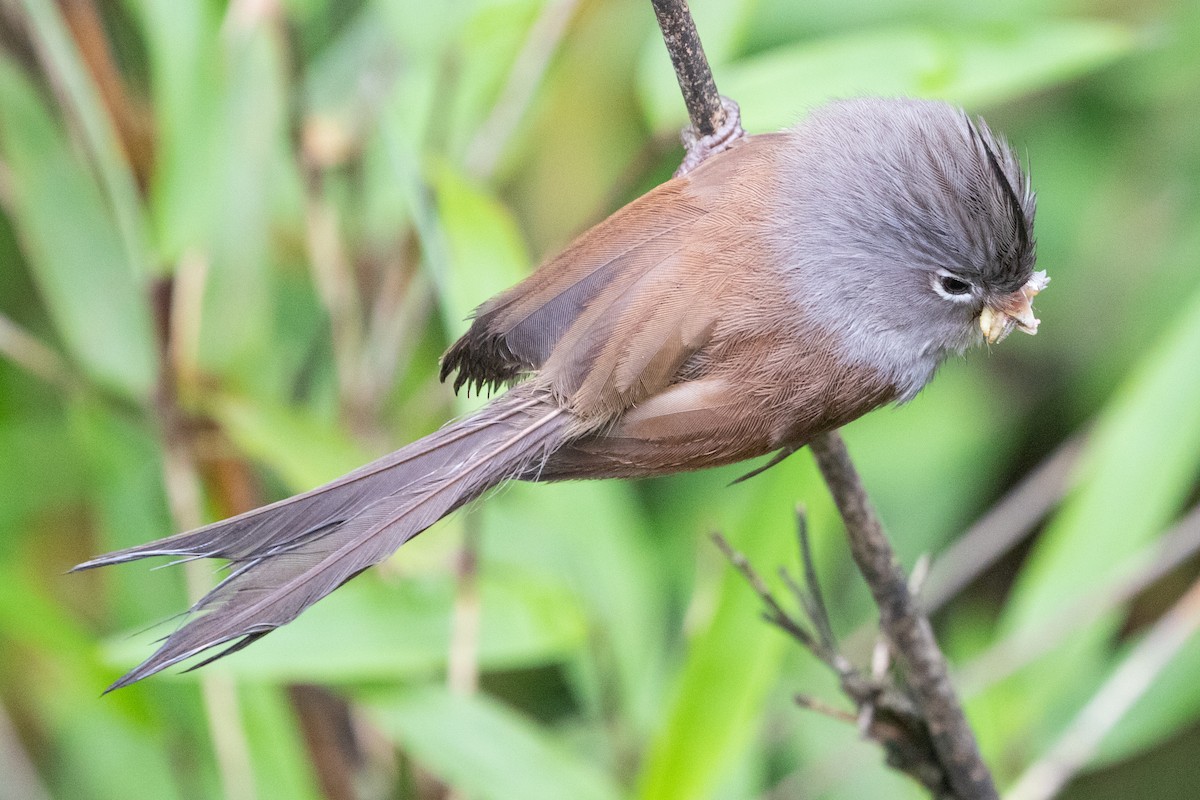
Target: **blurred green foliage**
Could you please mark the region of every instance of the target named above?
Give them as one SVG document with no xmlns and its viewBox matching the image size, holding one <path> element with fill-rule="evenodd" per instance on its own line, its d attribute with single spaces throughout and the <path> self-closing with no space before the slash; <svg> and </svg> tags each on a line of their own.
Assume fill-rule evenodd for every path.
<svg viewBox="0 0 1200 800">
<path fill-rule="evenodd" d="M 9 797 L 335 797 L 292 685 L 326 683 L 346 699 L 372 766 L 357 782 L 360 797 L 435 797 L 443 784 L 470 798 L 920 797 L 844 724 L 797 710 L 789 696 L 803 690 L 839 704 L 829 675 L 758 617 L 757 599 L 711 547 L 707 534 L 719 528 L 765 572 L 795 561 L 793 505 L 806 504 L 836 629 L 848 635 L 873 619 L 867 594 L 849 564 L 837 518 L 806 453 L 745 484 L 726 486 L 744 467 L 640 483 L 510 487 L 437 527 L 285 629 L 197 674 L 164 675 L 102 699 L 98 691 L 149 649 L 140 625 L 172 616 L 186 603 L 181 570 L 62 574 L 88 555 L 167 534 L 180 525 L 179 457 L 200 479 L 205 514 L 214 517 L 310 487 L 429 430 L 472 405 L 436 382 L 436 358 L 472 307 L 527 273 L 541 257 L 669 173 L 680 156 L 672 138 L 686 115 L 645 0 L 283 0 L 279 2 L 22 0 L 0 14 L 0 685 L 0 753 Z M 1079 615 L 1080 598 L 1104 597 L 1200 493 L 1200 138 L 1194 134 L 1200 99 L 1200 7 L 1186 2 L 977 4 L 966 0 L 694 0 L 693 9 L 722 90 L 740 101 L 751 132 L 786 126 L 823 99 L 862 92 L 943 97 L 982 113 L 1028 156 L 1039 195 L 1038 252 L 1055 283 L 1038 302 L 1043 332 L 952 363 L 915 402 L 862 419 L 846 435 L 905 561 L 941 550 L 1022 476 L 1078 431 L 1089 435 L 1069 491 L 1031 544 L 985 573 L 936 616 L 952 661 L 969 665 L 1065 619 L 1070 632 L 1018 669 L 973 683 L 966 707 L 1004 785 L 1042 757 L 1196 574 L 1194 563 L 1102 613 Z M 1109 735 L 1073 797 L 1187 796 L 1200 724 L 1200 641 L 1190 641 Z M 457 619 L 478 605 L 479 694 L 445 688 Z M 455 575 L 459 550 L 479 537 L 479 586 L 466 593 Z"/>
</svg>

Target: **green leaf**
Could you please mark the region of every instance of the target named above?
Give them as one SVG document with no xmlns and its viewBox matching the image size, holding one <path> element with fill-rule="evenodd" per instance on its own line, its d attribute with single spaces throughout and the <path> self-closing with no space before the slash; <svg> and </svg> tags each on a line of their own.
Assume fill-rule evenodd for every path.
<svg viewBox="0 0 1200 800">
<path fill-rule="evenodd" d="M 740 760 L 761 723 L 762 705 L 776 680 L 788 639 L 760 618 L 761 602 L 744 580 L 723 558 L 714 565 L 720 571 L 692 602 L 710 610 L 688 644 L 685 661 L 668 696 L 659 736 L 652 743 L 639 780 L 638 796 L 650 800 L 684 799 L 710 796 L 735 763 Z M 812 502 L 809 519 L 816 537 L 835 536 L 837 529 L 811 458 L 805 453 L 749 482 L 731 488 L 730 510 L 722 527 L 734 547 L 745 554 L 761 575 L 773 575 L 778 566 L 795 564 L 797 551 L 793 505 L 797 496 Z"/>
<path fill-rule="evenodd" d="M 243 686 L 238 693 L 238 710 L 250 750 L 249 757 L 253 770 L 257 792 L 255 797 L 265 800 L 319 800 L 325 796 L 318 787 L 315 775 L 319 769 L 305 747 L 302 727 L 297 724 L 297 714 L 283 687 Z M 220 713 L 230 713 L 230 709 L 222 708 Z"/>
<path fill-rule="evenodd" d="M 84 492 L 83 472 L 78 454 L 69 437 L 69 429 L 62 418 L 60 409 L 52 405 L 44 410 L 40 409 L 7 419 L 0 417 L 0 452 L 5 454 L 0 461 L 0 483 L 5 489 L 0 495 L 0 530 L 15 532 L 12 536 L 6 535 L 0 543 L 0 559 L 27 538 L 22 534 L 30 528 L 29 521 L 40 513 L 55 513 L 73 503 L 78 503 Z"/>
<path fill-rule="evenodd" d="M 56 775 L 56 796 L 78 798 L 82 800 L 105 800 L 109 798 L 129 798 L 133 800 L 172 800 L 186 797 L 176 771 L 179 765 L 171 746 L 172 738 L 161 735 L 161 731 L 134 724 L 114 711 L 112 706 L 93 699 L 89 702 L 82 695 L 72 713 L 55 720 L 53 751 L 62 768 Z"/>
<path fill-rule="evenodd" d="M 92 396 L 80 396 L 69 408 L 72 432 L 87 469 L 89 509 L 98 529 L 95 545 L 101 552 L 141 544 L 171 533 L 172 518 L 167 507 L 163 477 L 161 439 L 145 420 L 134 420 Z M 105 576 L 109 617 L 118 624 L 155 619 L 176 611 L 183 600 L 182 577 L 162 571 L 149 576 L 143 571 L 123 569 L 96 574 Z M 88 580 L 82 576 L 71 576 L 71 582 Z"/>
<path fill-rule="evenodd" d="M 1132 49 L 1136 40 L 1126 26 L 1094 20 L 1040 20 L 1026 25 L 1000 25 L 952 28 L 891 27 L 789 45 L 724 65 L 713 65 L 721 92 L 739 102 L 744 123 L 753 131 L 777 130 L 794 124 L 809 108 L 834 98 L 867 94 L 887 96 L 909 95 L 944 99 L 971 106 L 993 104 L 1081 76 L 1108 63 Z M 687 119 L 672 72 L 664 71 L 656 60 L 647 59 L 641 72 L 641 93 L 648 120 L 655 131 L 677 130 Z M 648 47 L 661 48 L 660 42 L 649 42 Z"/>
<path fill-rule="evenodd" d="M 48 0 L 29 0 L 16 8 L 22 9 L 51 79 L 60 89 L 69 114 L 76 120 L 98 174 L 99 184 L 110 208 L 123 245 L 127 268 L 139 280 L 145 278 L 151 266 L 146 247 L 145 220 L 135 178 L 124 155 L 110 116 L 56 5 Z"/>
<path fill-rule="evenodd" d="M 0 55 L 0 151 L 8 167 L 14 224 L 37 286 L 58 331 L 71 354 L 95 381 L 136 398 L 147 398 L 155 382 L 156 362 L 153 331 L 143 293 L 129 259 L 119 229 L 86 165 L 75 156 L 61 130 L 29 82 L 12 62 Z"/>
<path fill-rule="evenodd" d="M 443 162 L 433 172 L 433 182 L 441 226 L 448 248 L 450 273 L 442 302 L 452 331 L 462 330 L 461 320 L 466 320 L 479 304 L 516 283 L 528 274 L 530 265 L 528 256 L 514 220 L 506 208 L 493 196 Z"/>
<path fill-rule="evenodd" d="M 423 687 L 371 705 L 377 724 L 418 762 L 467 797 L 477 800 L 613 800 L 621 796 L 615 784 L 594 764 L 594 757 L 568 751 L 557 737 L 486 697 L 452 695 L 442 688 Z"/>
<path fill-rule="evenodd" d="M 269 346 L 270 270 L 272 263 L 272 228 L 279 213 L 299 187 L 295 163 L 287 153 L 287 90 L 284 83 L 284 59 L 279 40 L 266 25 L 227 36 L 224 59 L 229 78 L 212 124 L 217 125 L 214 146 L 221 156 L 206 179 L 209 189 L 208 228 L 199 246 L 211 258 L 205 290 L 201 331 L 201 363 L 220 374 L 243 364 L 253 370 L 253 355 Z"/>
<path fill-rule="evenodd" d="M 94 650 L 89 635 L 72 619 L 64 608 L 32 577 L 8 564 L 0 563 L 0 635 L 9 641 L 55 653 L 59 660 L 88 663 Z"/>
<path fill-rule="evenodd" d="M 1193 489 L 1200 470 L 1200 372 L 1194 366 L 1200 362 L 1200 295 L 1196 295 L 1174 328 L 1145 358 L 1098 420 L 1077 471 L 1076 486 L 1038 540 L 1017 580 L 1001 620 L 1000 631 L 1006 635 L 1032 627 L 1101 586 L 1120 578 L 1124 564 L 1172 521 Z M 1024 742 L 1034 744 L 1049 736 L 1084 703 L 1114 664 L 1109 638 L 1115 634 L 1119 619 L 1113 613 L 1063 639 L 1054 651 L 989 693 L 991 702 L 999 704 L 1010 717 L 1004 729 L 994 732 L 998 739 L 1015 730 L 1024 731 Z"/>
<path fill-rule="evenodd" d="M 455 50 L 459 60 L 456 91 L 450 102 L 441 104 L 439 127 L 446 131 L 447 141 L 439 144 L 438 151 L 456 155 L 465 152 L 467 143 L 480 133 L 480 125 L 493 111 L 496 103 L 506 103 L 511 107 L 511 100 L 501 96 L 501 91 L 512 80 L 517 54 L 527 45 L 529 36 L 534 33 L 531 27 L 540 14 L 550 13 L 547 3 L 542 0 L 493 0 L 476 4 L 472 14 L 461 25 Z M 517 75 L 517 81 L 544 80 L 545 75 Z M 535 91 L 537 84 L 527 87 Z"/>
<path fill-rule="evenodd" d="M 275 30 L 263 20 L 248 22 L 233 14 L 223 30 L 211 4 L 197 3 L 184 7 L 167 0 L 147 0 L 133 9 L 143 25 L 150 62 L 158 151 L 150 199 L 163 258 L 174 264 L 189 256 L 189 263 L 201 265 L 204 286 L 197 338 L 201 366 L 223 377 L 239 367 L 246 369 L 269 341 L 274 227 L 287 220 L 300 230 L 298 165 L 289 148 L 286 79 L 282 43 Z"/>
<path fill-rule="evenodd" d="M 1090 766 L 1096 768 L 1115 763 L 1151 749 L 1170 737 L 1195 724 L 1200 708 L 1200 683 L 1195 679 L 1200 672 L 1200 635 L 1193 634 L 1191 640 L 1174 657 L 1153 683 L 1105 738 L 1100 751 Z"/>
<path fill-rule="evenodd" d="M 585 606 L 588 615 L 593 673 L 597 685 L 591 686 L 597 706 L 603 707 L 606 700 L 615 705 L 616 724 L 630 726 L 640 739 L 658 727 L 666 659 L 663 636 L 670 626 L 665 602 L 671 585 L 679 579 L 672 571 L 693 572 L 692 563 L 663 563 L 652 549 L 653 533 L 630 485 L 615 481 L 594 481 L 543 485 L 513 484 L 481 505 L 477 512 L 484 522 L 483 557 L 497 569 L 534 570 L 546 580 L 559 583 Z"/>
<path fill-rule="evenodd" d="M 211 397 L 205 404 L 207 411 L 213 416 L 242 452 L 272 468 L 292 491 L 306 491 L 351 471 L 375 457 L 353 441 L 344 430 L 298 410 L 243 396 L 228 394 Z"/>
<path fill-rule="evenodd" d="M 1097 424 L 1078 469 L 1076 488 L 1041 537 L 1020 577 L 1004 615 L 1008 630 L 1034 623 L 1118 573 L 1124 560 L 1138 552 L 1172 520 L 1193 489 L 1200 470 L 1200 355 L 1200 297 L 1198 293 L 1174 328 L 1126 381 Z"/>
<path fill-rule="evenodd" d="M 147 53 L 156 136 L 155 165 L 149 200 L 159 248 L 167 261 L 177 260 L 190 248 L 196 248 L 204 241 L 208 211 L 220 189 L 211 178 L 214 164 L 221 157 L 214 149 L 214 125 L 222 86 L 213 78 L 221 74 L 217 44 L 219 21 L 212 3 L 177 4 L 171 0 L 145 0 L 126 4 L 140 25 Z"/>
</svg>

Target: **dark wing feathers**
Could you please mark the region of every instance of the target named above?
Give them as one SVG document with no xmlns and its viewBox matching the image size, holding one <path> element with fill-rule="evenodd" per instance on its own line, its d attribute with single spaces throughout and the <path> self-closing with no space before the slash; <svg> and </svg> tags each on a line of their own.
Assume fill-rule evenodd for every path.
<svg viewBox="0 0 1200 800">
<path fill-rule="evenodd" d="M 494 388 L 543 366 L 567 332 L 600 296 L 612 296 L 628 289 L 640 276 L 655 268 L 660 258 L 690 239 L 694 224 L 704 216 L 704 208 L 681 198 L 687 181 L 679 180 L 664 184 L 582 235 L 574 244 L 521 283 L 478 308 L 470 330 L 451 347 L 443 357 L 441 373 L 443 380 L 456 371 L 455 391 L 465 385 Z"/>
<path fill-rule="evenodd" d="M 670 252 L 654 263 L 655 269 L 641 274 L 626 287 L 614 287 L 596 298 L 565 335 L 542 369 L 556 395 L 563 398 L 573 412 L 585 418 L 613 418 L 668 385 L 686 360 L 706 342 L 716 320 L 716 310 L 708 300 L 712 293 L 704 291 L 703 277 L 706 273 L 692 268 L 684 253 Z"/>
<path fill-rule="evenodd" d="M 752 136 L 685 176 L 671 180 L 629 204 L 581 236 L 569 248 L 518 285 L 479 307 L 469 331 L 448 350 L 442 361 L 442 380 L 457 371 L 453 386 L 495 387 L 534 372 L 575 413 L 592 420 L 613 416 L 668 385 L 691 354 L 703 347 L 717 322 L 719 312 L 706 301 L 717 293 L 711 282 L 722 278 L 726 258 L 711 231 L 735 218 L 741 219 L 763 200 L 739 179 L 747 168 L 764 169 L 762 161 L 771 158 L 777 135 Z"/>
</svg>

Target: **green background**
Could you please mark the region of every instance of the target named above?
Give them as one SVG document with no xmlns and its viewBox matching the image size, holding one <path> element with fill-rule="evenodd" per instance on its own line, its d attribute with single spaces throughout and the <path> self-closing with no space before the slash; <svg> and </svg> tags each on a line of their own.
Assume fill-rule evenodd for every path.
<svg viewBox="0 0 1200 800">
<path fill-rule="evenodd" d="M 276 2 L 22 0 L 0 14 L 0 760 L 0 798 L 317 798 L 902 798 L 923 796 L 848 725 L 795 707 L 797 691 L 845 708 L 829 675 L 794 643 L 760 621 L 757 600 L 708 539 L 720 529 L 768 575 L 796 561 L 793 507 L 805 504 L 834 625 L 851 659 L 868 662 L 873 614 L 809 455 L 730 488 L 744 467 L 644 482 L 509 487 L 432 530 L 276 634 L 196 674 L 165 674 L 101 699 L 100 690 L 143 656 L 186 602 L 185 570 L 132 566 L 65 576 L 75 562 L 311 487 L 425 433 L 472 406 L 436 381 L 436 359 L 473 307 L 674 169 L 684 111 L 648 2 L 637 0 L 280 0 Z M 750 132 L 786 127 L 825 98 L 865 93 L 943 97 L 984 115 L 1028 160 L 1039 196 L 1038 253 L 1054 283 L 1038 301 L 1041 331 L 950 363 L 915 402 L 856 421 L 845 435 L 906 565 L 932 554 L 931 596 L 966 575 L 933 616 L 989 763 L 1006 788 L 1076 730 L 1105 732 L 1066 798 L 1190 797 L 1200 736 L 1200 651 L 1194 602 L 1170 610 L 1197 576 L 1196 558 L 1150 582 L 1137 575 L 1159 557 L 1164 536 L 1197 498 L 1200 469 L 1200 5 L 1184 2 L 811 0 L 696 0 L 693 9 L 721 90 L 739 101 Z M 1032 535 L 996 561 L 975 546 L 946 549 L 1006 492 L 1073 440 L 1070 468 L 1033 481 L 1035 500 L 999 515 L 999 528 L 1020 532 L 1031 503 L 1051 509 Z M 446 679 L 450 651 L 481 673 L 478 692 Z M 1131 673 L 1148 683 L 1121 708 L 1112 692 Z M 479 546 L 475 583 L 457 577 L 461 550 Z M 191 566 L 192 592 L 213 580 L 208 565 Z M 302 722 L 326 721 L 325 741 Z M 169 348 L 159 323 L 171 306 Z"/>
</svg>

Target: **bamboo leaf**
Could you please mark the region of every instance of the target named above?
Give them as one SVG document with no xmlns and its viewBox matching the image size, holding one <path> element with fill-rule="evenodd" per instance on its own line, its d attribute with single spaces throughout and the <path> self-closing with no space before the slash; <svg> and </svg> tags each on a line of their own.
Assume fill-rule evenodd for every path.
<svg viewBox="0 0 1200 800">
<path fill-rule="evenodd" d="M 1040 20 L 1027 24 L 945 28 L 907 26 L 876 29 L 783 46 L 717 68 L 722 93 L 739 101 L 744 122 L 754 131 L 777 130 L 794 124 L 809 108 L 834 98 L 867 94 L 887 96 L 908 95 L 945 99 L 972 106 L 992 104 L 1087 74 L 1133 49 L 1135 39 L 1128 29 L 1115 23 L 1087 20 Z M 642 65 L 640 91 L 649 122 L 656 131 L 675 130 L 687 121 L 672 75 L 654 60 Z"/>
<path fill-rule="evenodd" d="M 245 650 L 205 668 L 255 682 L 353 683 L 384 680 L 409 682 L 444 672 L 449 650 L 455 591 L 454 580 L 447 575 L 391 583 L 374 574 L 358 579 L 322 601 L 296 620 Z M 515 570 L 498 571 L 485 569 L 480 580 L 481 623 L 478 659 L 483 670 L 511 669 L 557 663 L 569 659 L 585 641 L 586 625 L 576 600 L 565 587 L 544 582 Z M 146 656 L 146 636 L 125 634 L 106 644 L 105 657 L 113 666 L 130 667 Z M 195 673 L 176 675 L 181 680 L 195 680 Z"/>
<path fill-rule="evenodd" d="M 373 713 L 379 725 L 424 766 L 466 796 L 482 800 L 614 800 L 621 796 L 614 783 L 596 766 L 594 757 L 569 751 L 558 738 L 484 696 L 455 696 L 442 689 L 425 687 L 373 704 Z"/>
<path fill-rule="evenodd" d="M 132 397 L 147 398 L 155 382 L 157 366 L 152 327 L 142 288 L 133 270 L 118 227 L 86 165 L 75 156 L 61 130 L 32 86 L 12 62 L 0 55 L 0 150 L 9 168 L 13 222 L 36 284 L 60 336 L 76 361 L 95 381 Z"/>
</svg>

